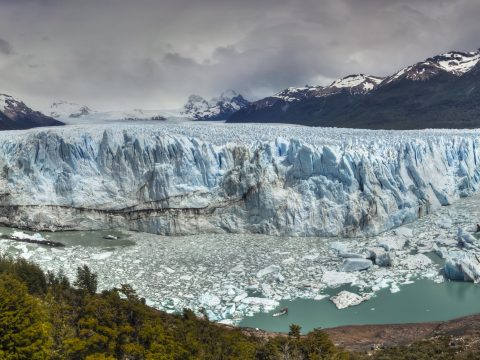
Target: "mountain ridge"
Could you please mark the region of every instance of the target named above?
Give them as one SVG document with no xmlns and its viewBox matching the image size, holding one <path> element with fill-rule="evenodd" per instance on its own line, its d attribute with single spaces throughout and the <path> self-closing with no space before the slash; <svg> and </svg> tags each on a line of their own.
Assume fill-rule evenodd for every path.
<svg viewBox="0 0 480 360">
<path fill-rule="evenodd" d="M 25 129 L 46 126 L 58 126 L 63 125 L 63 123 L 38 111 L 33 110 L 23 102 L 9 95 L 0 93 L 0 130 L 10 130 Z"/>
<path fill-rule="evenodd" d="M 227 90 L 218 97 L 213 98 L 208 101 L 202 97 L 194 94 L 189 97 L 187 102 L 183 108 L 182 114 L 194 120 L 227 120 L 233 113 L 246 107 L 251 103 L 242 96 L 242 95 L 233 90 Z"/>
<path fill-rule="evenodd" d="M 233 114 L 226 122 L 245 122 L 288 123 L 315 126 L 345 127 L 375 129 L 403 129 L 480 127 L 480 90 L 476 85 L 479 79 L 480 51 L 466 53 L 460 52 L 451 52 L 435 56 L 407 67 L 385 78 L 361 75 L 351 75 L 335 81 L 327 87 L 315 86 L 300 88 L 289 88 L 279 93 L 255 102 Z"/>
</svg>

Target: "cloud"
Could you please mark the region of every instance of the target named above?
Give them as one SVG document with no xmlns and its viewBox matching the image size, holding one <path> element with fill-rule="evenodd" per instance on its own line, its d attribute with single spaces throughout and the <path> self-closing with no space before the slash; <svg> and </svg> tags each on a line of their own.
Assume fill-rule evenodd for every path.
<svg viewBox="0 0 480 360">
<path fill-rule="evenodd" d="M 225 89 L 233 88 L 251 97 L 265 96 L 288 86 L 301 86 L 307 84 L 325 84 L 336 78 L 355 73 L 386 75 L 412 63 L 448 50 L 473 50 L 480 47 L 478 36 L 480 32 L 480 3 L 467 0 L 237 0 L 136 0 L 85 0 L 81 1 L 31 0 L 8 1 L 0 0 L 0 31 L 15 47 L 15 53 L 0 43 L 0 53 L 11 55 L 0 61 L 1 92 L 10 91 L 38 105 L 60 98 L 65 98 L 99 108 L 140 107 L 173 107 L 181 105 L 191 93 L 198 93 L 206 97 L 216 96 Z"/>
<path fill-rule="evenodd" d="M 1 38 L 0 39 L 0 54 L 9 55 L 11 54 L 12 50 L 11 46 L 9 42 Z"/>
</svg>

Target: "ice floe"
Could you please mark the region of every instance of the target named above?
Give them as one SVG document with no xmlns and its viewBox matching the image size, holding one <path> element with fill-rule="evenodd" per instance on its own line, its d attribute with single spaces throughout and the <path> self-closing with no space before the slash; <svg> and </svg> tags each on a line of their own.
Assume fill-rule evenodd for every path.
<svg viewBox="0 0 480 360">
<path fill-rule="evenodd" d="M 365 301 L 369 299 L 369 295 L 364 295 L 362 296 L 345 290 L 330 298 L 330 299 L 335 305 L 338 309 L 343 309 L 352 306 L 358 305 Z"/>
</svg>

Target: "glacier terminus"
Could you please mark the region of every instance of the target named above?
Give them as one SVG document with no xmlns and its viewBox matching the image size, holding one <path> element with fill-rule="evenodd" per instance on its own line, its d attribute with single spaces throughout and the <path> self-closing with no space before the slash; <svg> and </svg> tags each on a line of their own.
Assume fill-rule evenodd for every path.
<svg viewBox="0 0 480 360">
<path fill-rule="evenodd" d="M 119 228 L 165 235 L 188 235 L 206 233 L 253 233 L 288 236 L 347 236 L 374 235 L 410 222 L 425 214 L 475 192 L 479 186 L 479 141 L 477 130 L 374 131 L 290 126 L 167 123 L 159 125 L 86 125 L 1 133 L 0 158 L 1 179 L 0 190 L 0 221 L 3 225 L 38 230 L 75 230 Z"/>
</svg>

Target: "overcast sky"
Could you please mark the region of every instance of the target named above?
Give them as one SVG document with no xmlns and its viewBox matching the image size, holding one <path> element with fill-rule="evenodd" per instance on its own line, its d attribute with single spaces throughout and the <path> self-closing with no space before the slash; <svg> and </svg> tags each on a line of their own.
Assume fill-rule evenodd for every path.
<svg viewBox="0 0 480 360">
<path fill-rule="evenodd" d="M 324 85 L 336 78 L 353 73 L 385 75 L 433 55 L 454 49 L 470 51 L 480 48 L 480 1 L 463 0 L 122 0 L 0 0 L 0 91 L 20 97 L 33 106 L 42 106 L 60 98 L 88 105 L 96 109 L 173 108 L 182 105 L 190 94 L 195 93 L 208 98 L 228 89 L 235 89 L 252 99 L 267 95 L 289 86 Z"/>
</svg>

